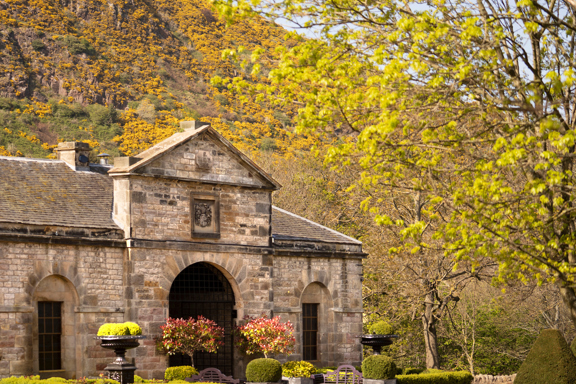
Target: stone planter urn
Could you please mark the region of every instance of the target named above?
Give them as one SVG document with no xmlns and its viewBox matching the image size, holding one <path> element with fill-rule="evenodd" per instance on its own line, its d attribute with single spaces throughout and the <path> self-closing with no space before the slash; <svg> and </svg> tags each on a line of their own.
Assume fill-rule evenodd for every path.
<svg viewBox="0 0 576 384">
<path fill-rule="evenodd" d="M 286 382 L 289 384 L 313 384 L 313 379 L 308 377 L 282 377 L 282 382 Z"/>
<path fill-rule="evenodd" d="M 278 384 L 282 382 L 282 380 L 277 381 L 279 382 L 246 382 L 246 384 Z"/>
<path fill-rule="evenodd" d="M 138 347 L 140 339 L 144 339 L 146 336 L 139 335 L 135 336 L 96 336 L 95 338 L 101 341 L 101 347 L 114 350 L 117 358 L 104 369 L 108 372 L 108 377 L 121 383 L 122 384 L 130 384 L 134 383 L 134 371 L 137 369 L 135 365 L 128 362 L 125 358 L 126 350 Z"/>
<path fill-rule="evenodd" d="M 382 347 L 390 345 L 394 342 L 393 341 L 399 337 L 398 335 L 388 335 L 370 334 L 360 336 L 361 344 L 372 347 L 375 355 L 380 355 Z"/>
<path fill-rule="evenodd" d="M 397 380 L 396 378 L 392 379 L 383 380 L 369 379 L 365 379 L 364 377 L 363 382 L 365 384 L 397 384 Z"/>
</svg>

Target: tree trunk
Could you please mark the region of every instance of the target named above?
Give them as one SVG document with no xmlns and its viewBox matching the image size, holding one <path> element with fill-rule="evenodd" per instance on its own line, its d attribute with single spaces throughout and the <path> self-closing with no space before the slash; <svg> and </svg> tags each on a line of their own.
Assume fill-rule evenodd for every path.
<svg viewBox="0 0 576 384">
<path fill-rule="evenodd" d="M 422 319 L 425 343 L 426 355 L 426 368 L 438 369 L 440 368 L 436 326 L 436 320 L 433 314 L 434 298 L 433 291 L 426 294 L 425 305 L 425 310 Z"/>
<path fill-rule="evenodd" d="M 569 312 L 572 321 L 575 327 L 576 325 L 576 293 L 574 288 L 570 287 L 560 286 L 559 288 L 562 299 L 565 305 Z"/>
</svg>

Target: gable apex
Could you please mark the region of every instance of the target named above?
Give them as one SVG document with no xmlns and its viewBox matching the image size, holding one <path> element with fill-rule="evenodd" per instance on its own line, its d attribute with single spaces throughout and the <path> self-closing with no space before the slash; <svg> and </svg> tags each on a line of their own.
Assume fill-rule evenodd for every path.
<svg viewBox="0 0 576 384">
<path fill-rule="evenodd" d="M 225 148 L 229 155 L 249 171 L 255 174 L 261 180 L 263 188 L 271 189 L 275 190 L 281 188 L 281 184 L 249 158 L 213 128 L 209 124 L 195 121 L 181 121 L 181 127 L 186 129 L 182 132 L 177 133 L 139 154 L 133 157 L 123 157 L 115 158 L 115 162 L 114 167 L 108 173 L 112 176 L 139 174 L 159 160 L 170 153 L 175 151 L 180 147 L 196 139 L 201 135 L 206 137 L 220 147 Z M 197 181 L 218 182 L 218 180 L 211 180 L 199 179 Z"/>
</svg>

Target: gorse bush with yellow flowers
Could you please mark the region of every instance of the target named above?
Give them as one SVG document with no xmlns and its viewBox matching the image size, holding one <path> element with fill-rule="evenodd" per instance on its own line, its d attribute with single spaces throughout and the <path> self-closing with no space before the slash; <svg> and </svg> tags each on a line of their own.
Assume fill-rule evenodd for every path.
<svg viewBox="0 0 576 384">
<path fill-rule="evenodd" d="M 289 156 L 314 144 L 315 140 L 291 134 L 292 118 L 297 110 L 295 106 L 272 107 L 254 95 L 237 96 L 228 85 L 233 79 L 257 84 L 269 81 L 264 75 L 269 69 L 261 68 L 259 75 L 252 74 L 251 54 L 255 52 L 269 56 L 272 63 L 278 47 L 295 43 L 285 39 L 286 33 L 281 27 L 259 18 L 237 23 L 227 28 L 212 9 L 208 1 L 160 0 L 127 2 L 119 0 L 88 0 L 79 5 L 74 1 L 65 4 L 51 0 L 6 0 L 7 7 L 0 10 L 0 154 L 9 156 L 54 157 L 52 151 L 59 141 L 75 140 L 88 142 L 94 150 L 94 157 L 99 151 L 116 155 L 135 155 L 176 132 L 181 120 L 200 119 L 210 123 L 236 145 L 246 152 L 273 151 L 281 156 Z M 231 61 L 223 57 L 222 52 L 239 46 L 245 47 L 238 55 L 239 61 Z M 223 84 L 214 83 L 213 78 L 222 79 Z"/>
</svg>

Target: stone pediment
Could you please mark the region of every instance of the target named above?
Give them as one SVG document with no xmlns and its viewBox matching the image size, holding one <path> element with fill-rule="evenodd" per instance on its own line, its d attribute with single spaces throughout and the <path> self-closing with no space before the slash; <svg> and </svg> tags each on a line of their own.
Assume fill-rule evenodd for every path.
<svg viewBox="0 0 576 384">
<path fill-rule="evenodd" d="M 109 171 L 110 176 L 129 175 L 137 175 L 202 182 L 216 184 L 224 184 L 276 190 L 281 187 L 281 185 L 209 125 L 195 124 L 188 122 L 183 122 L 182 126 L 189 125 L 195 126 L 176 134 L 134 157 L 115 158 L 115 168 Z"/>
</svg>

